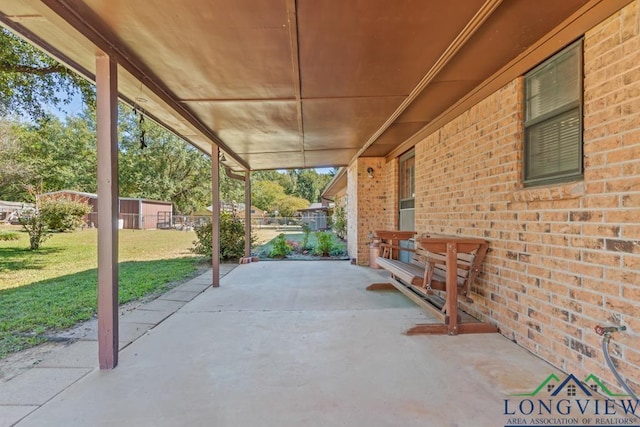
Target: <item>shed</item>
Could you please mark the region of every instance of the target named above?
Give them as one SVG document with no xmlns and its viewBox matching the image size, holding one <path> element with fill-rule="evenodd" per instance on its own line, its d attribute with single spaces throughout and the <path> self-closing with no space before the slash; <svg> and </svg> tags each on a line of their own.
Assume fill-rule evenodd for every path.
<svg viewBox="0 0 640 427">
<path fill-rule="evenodd" d="M 126 229 L 146 229 L 171 228 L 173 212 L 171 202 L 139 198 L 119 197 L 119 227 Z M 98 213 L 97 194 L 68 190 L 61 190 L 43 194 L 39 197 L 48 198 L 64 198 L 89 204 L 92 209 L 91 213 L 86 217 L 86 223 L 91 227 L 97 227 L 98 223 L 97 211 Z"/>
<path fill-rule="evenodd" d="M 311 231 L 317 231 L 324 230 L 328 228 L 327 223 L 327 219 L 329 207 L 320 203 L 312 203 L 309 208 L 303 209 L 299 209 L 298 211 L 301 215 L 301 221 L 309 227 Z"/>
</svg>

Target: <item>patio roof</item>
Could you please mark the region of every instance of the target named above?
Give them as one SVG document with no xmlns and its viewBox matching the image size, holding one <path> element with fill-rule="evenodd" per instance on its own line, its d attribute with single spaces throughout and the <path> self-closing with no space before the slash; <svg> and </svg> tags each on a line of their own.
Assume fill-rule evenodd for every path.
<svg viewBox="0 0 640 427">
<path fill-rule="evenodd" d="M 214 144 L 225 152 L 226 164 L 234 170 L 344 166 L 359 156 L 392 156 L 410 147 L 416 140 L 446 119 L 534 65 L 539 59 L 581 35 L 593 22 L 609 15 L 630 0 L 522 0 L 398 1 L 374 0 L 349 1 L 337 0 L 160 0 L 138 1 L 91 0 L 0 0 L 0 23 L 16 31 L 92 81 L 96 72 L 96 52 L 105 52 L 118 62 L 119 96 L 209 154 Z"/>
</svg>

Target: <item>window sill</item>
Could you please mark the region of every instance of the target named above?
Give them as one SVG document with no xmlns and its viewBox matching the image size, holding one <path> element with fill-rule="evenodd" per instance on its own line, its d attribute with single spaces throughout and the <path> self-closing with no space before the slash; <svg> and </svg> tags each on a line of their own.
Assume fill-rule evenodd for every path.
<svg viewBox="0 0 640 427">
<path fill-rule="evenodd" d="M 511 195 L 510 202 L 554 201 L 555 200 L 561 200 L 574 199 L 583 197 L 586 193 L 584 180 L 562 184 L 553 184 L 537 187 L 529 187 L 514 191 Z"/>
</svg>

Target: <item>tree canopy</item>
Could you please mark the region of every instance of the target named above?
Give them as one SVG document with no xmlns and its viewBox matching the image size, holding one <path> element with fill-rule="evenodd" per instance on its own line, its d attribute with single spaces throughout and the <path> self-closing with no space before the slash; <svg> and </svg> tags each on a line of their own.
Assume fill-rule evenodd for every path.
<svg viewBox="0 0 640 427">
<path fill-rule="evenodd" d="M 95 90 L 92 84 L 60 63 L 19 38 L 6 29 L 0 27 L 0 116 L 15 116 L 26 115 L 32 118 L 40 118 L 46 114 L 46 106 L 53 105 L 60 107 L 70 103 L 74 96 L 81 95 L 85 104 L 91 107 L 95 106 Z"/>
<path fill-rule="evenodd" d="M 211 168 L 210 158 L 192 146 L 160 126 L 149 121 L 141 128 L 139 124 L 139 113 L 134 115 L 130 108 L 122 108 L 119 117 L 120 150 L 119 155 L 119 188 L 122 195 L 160 200 L 170 200 L 178 212 L 189 214 L 211 202 Z M 140 142 L 140 132 L 144 132 L 146 148 L 142 148 Z"/>
</svg>

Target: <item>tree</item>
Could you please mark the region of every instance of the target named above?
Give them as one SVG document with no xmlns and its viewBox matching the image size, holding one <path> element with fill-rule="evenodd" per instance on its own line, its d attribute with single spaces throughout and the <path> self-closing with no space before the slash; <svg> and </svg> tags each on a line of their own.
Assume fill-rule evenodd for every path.
<svg viewBox="0 0 640 427">
<path fill-rule="evenodd" d="M 320 194 L 333 177 L 331 174 L 320 174 L 314 169 L 291 169 L 283 172 L 275 171 L 257 171 L 252 174 L 252 182 L 255 183 L 262 181 L 268 181 L 280 185 L 286 195 L 290 195 L 305 199 L 312 203 L 320 201 Z"/>
<path fill-rule="evenodd" d="M 276 208 L 276 202 L 280 199 L 286 196 L 284 189 L 281 185 L 275 182 L 266 180 L 264 181 L 258 181 L 253 184 L 251 189 L 253 205 L 260 209 L 269 212 L 273 212 Z"/>
<path fill-rule="evenodd" d="M 172 133 L 148 120 L 141 128 L 139 114 L 134 115 L 128 108 L 121 108 L 120 134 L 121 138 L 119 161 L 120 169 L 120 194 L 127 197 L 139 197 L 171 201 L 179 214 L 189 214 L 196 210 L 209 204 L 211 199 L 211 168 L 210 158 Z M 142 148 L 140 139 L 143 131 L 146 147 Z"/>
<path fill-rule="evenodd" d="M 30 249 L 35 251 L 39 249 L 43 242 L 50 237 L 50 231 L 44 219 L 37 209 L 35 211 L 26 213 L 22 211 L 19 222 L 25 232 L 29 235 Z M 27 188 L 28 193 L 37 206 L 39 205 L 37 196 L 38 192 L 35 187 L 31 186 Z"/>
<path fill-rule="evenodd" d="M 306 169 L 298 172 L 297 185 L 297 190 L 296 194 L 300 197 L 305 199 L 312 203 L 319 201 L 319 198 L 321 189 L 319 186 L 320 180 L 319 182 L 318 173 L 314 170 L 310 169 Z"/>
<path fill-rule="evenodd" d="M 80 94 L 85 104 L 93 108 L 95 104 L 95 90 L 93 84 L 76 74 L 54 59 L 19 38 L 4 28 L 0 28 L 0 114 L 4 116 L 25 114 L 33 118 L 38 118 L 46 115 L 45 105 L 62 106 L 68 104 L 76 94 Z"/>
<path fill-rule="evenodd" d="M 277 184 L 281 186 L 285 194 L 293 194 L 294 182 L 291 177 L 284 173 L 273 170 L 266 171 L 256 171 L 252 173 L 251 179 L 252 183 L 256 183 L 262 181 L 270 181 Z"/>
<path fill-rule="evenodd" d="M 29 237 L 30 247 L 31 250 L 39 250 L 41 245 L 51 236 L 50 232 L 43 218 L 38 214 L 34 214 L 21 217 L 19 221 L 24 231 L 28 233 Z"/>
<path fill-rule="evenodd" d="M 55 117 L 46 115 L 30 123 L 3 121 L 3 131 L 0 135 L 0 183 L 0 199 L 19 201 L 28 201 L 31 197 L 26 190 L 30 185 L 48 191 L 64 189 L 92 192 L 96 191 L 96 159 L 95 134 L 84 119 L 79 117 L 68 117 L 65 124 Z"/>
<path fill-rule="evenodd" d="M 294 217 L 299 209 L 305 209 L 309 207 L 309 203 L 308 200 L 294 196 L 288 195 L 284 195 L 281 197 L 277 198 L 274 204 L 274 209 L 278 210 L 279 216 L 284 217 Z"/>
<path fill-rule="evenodd" d="M 244 200 L 244 181 L 230 178 L 226 174 L 224 166 L 220 163 L 220 184 L 219 182 L 220 199 L 227 202 L 232 202 L 234 201 L 239 202 Z"/>
<path fill-rule="evenodd" d="M 16 134 L 16 128 L 17 124 L 6 119 L 0 120 L 0 200 L 27 201 L 28 197 L 25 186 L 29 184 L 35 184 L 35 182 L 31 182 L 30 178 L 33 174 L 34 170 L 31 164 L 23 162 L 20 154 L 21 150 L 19 141 Z"/>
</svg>

